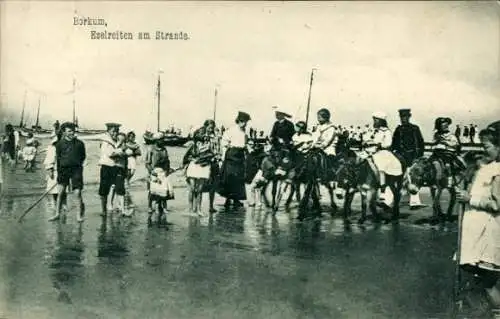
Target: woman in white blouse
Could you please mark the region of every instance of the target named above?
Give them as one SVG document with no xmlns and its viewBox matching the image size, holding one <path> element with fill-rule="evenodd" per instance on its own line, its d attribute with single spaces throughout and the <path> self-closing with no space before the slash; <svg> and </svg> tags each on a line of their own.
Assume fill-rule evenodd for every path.
<svg viewBox="0 0 500 319">
<path fill-rule="evenodd" d="M 374 165 L 373 170 L 378 173 L 381 193 L 379 199 L 383 201 L 385 199 L 386 181 L 386 174 L 394 176 L 399 176 L 403 174 L 401 163 L 395 155 L 389 150 L 392 144 L 392 139 L 393 135 L 387 124 L 387 116 L 382 112 L 376 112 L 372 114 L 374 133 L 365 144 L 365 151 L 372 156 L 372 161 L 368 161 L 371 166 Z"/>
<path fill-rule="evenodd" d="M 251 120 L 250 116 L 244 112 L 239 112 L 235 121 L 236 125 L 228 129 L 224 134 L 221 141 L 222 151 L 223 151 L 222 158 L 224 159 L 221 171 L 221 177 L 218 194 L 226 198 L 225 206 L 228 208 L 232 200 L 235 207 L 240 207 L 244 204 L 240 202 L 246 200 L 245 179 L 245 159 L 246 139 L 247 139 L 245 131 L 247 122 Z"/>
<path fill-rule="evenodd" d="M 457 197 L 459 201 L 468 204 L 468 210 L 464 211 L 460 253 L 460 264 L 464 269 L 473 273 L 479 277 L 483 287 L 486 291 L 498 317 L 494 318 L 500 318 L 500 292 L 496 285 L 500 272 L 500 152 L 500 121 L 496 121 L 480 132 L 480 139 L 487 155 L 486 164 L 479 168 L 468 191 L 459 190 Z"/>
</svg>

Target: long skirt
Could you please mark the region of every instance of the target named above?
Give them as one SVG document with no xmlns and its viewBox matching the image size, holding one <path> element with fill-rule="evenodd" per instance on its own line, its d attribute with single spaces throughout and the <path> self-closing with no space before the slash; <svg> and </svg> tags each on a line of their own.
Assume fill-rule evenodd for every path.
<svg viewBox="0 0 500 319">
<path fill-rule="evenodd" d="M 460 265 L 471 265 L 490 270 L 500 271 L 500 215 L 495 216 L 486 212 L 474 210 L 464 212 L 462 232 L 461 251 Z"/>
<path fill-rule="evenodd" d="M 235 200 L 246 200 L 245 177 L 245 153 L 243 148 L 229 148 L 226 152 L 225 158 L 222 167 L 220 177 L 220 181 L 218 193 L 225 198 Z"/>
</svg>

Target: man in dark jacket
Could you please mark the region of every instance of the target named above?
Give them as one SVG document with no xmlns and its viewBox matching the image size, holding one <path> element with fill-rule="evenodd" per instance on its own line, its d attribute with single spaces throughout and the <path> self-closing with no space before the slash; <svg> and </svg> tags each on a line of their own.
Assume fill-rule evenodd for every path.
<svg viewBox="0 0 500 319">
<path fill-rule="evenodd" d="M 67 122 L 61 125 L 62 139 L 56 143 L 56 156 L 58 193 L 56 210 L 56 214 L 48 220 L 53 221 L 59 219 L 60 215 L 63 195 L 70 183 L 75 194 L 79 202 L 79 212 L 77 218 L 78 222 L 82 222 L 84 213 L 84 204 L 82 198 L 81 190 L 83 189 L 83 164 L 86 158 L 86 152 L 84 143 L 75 137 L 75 124 Z"/>
<path fill-rule="evenodd" d="M 270 136 L 272 147 L 288 146 L 291 144 L 293 135 L 295 134 L 295 128 L 293 123 L 286 118 L 291 118 L 291 115 L 280 111 L 275 111 L 277 121 L 274 124 Z"/>
<path fill-rule="evenodd" d="M 423 156 L 424 152 L 424 139 L 418 126 L 414 124 L 410 123 L 411 113 L 411 109 L 400 109 L 399 112 L 401 123 L 396 129 L 393 136 L 392 151 L 396 154 L 404 161 L 403 165 L 407 168 L 412 165 L 415 160 Z M 422 207 L 421 201 L 418 193 L 415 195 L 410 195 L 410 209 L 416 209 Z"/>
</svg>

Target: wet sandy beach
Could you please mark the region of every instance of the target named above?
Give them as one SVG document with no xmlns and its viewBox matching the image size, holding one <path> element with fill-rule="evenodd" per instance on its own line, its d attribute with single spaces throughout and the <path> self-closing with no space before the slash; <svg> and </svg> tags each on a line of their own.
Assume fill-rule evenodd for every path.
<svg viewBox="0 0 500 319">
<path fill-rule="evenodd" d="M 142 182 L 134 183 L 131 192 L 137 208 L 132 219 L 109 215 L 106 221 L 100 217 L 99 199 L 97 195 L 97 143 L 86 142 L 90 159 L 84 173 L 86 184 L 83 197 L 87 207 L 85 223 L 77 224 L 75 206 L 70 197 L 70 211 L 65 224 L 47 222 L 52 212 L 44 200 L 28 214 L 22 224 L 16 219 L 44 190 L 44 173 L 41 163 L 35 173 L 24 173 L 20 164 L 14 172 L 8 167 L 5 174 L 6 189 L 0 220 L 0 318 L 224 318 L 445 318 L 449 313 L 452 290 L 454 265 L 451 260 L 456 238 L 456 225 L 441 229 L 415 225 L 415 220 L 432 214 L 430 208 L 410 212 L 403 201 L 402 211 L 404 218 L 399 224 L 354 226 L 346 231 L 340 217 L 332 218 L 326 213 L 321 221 L 295 222 L 296 211 L 279 211 L 275 219 L 263 209 L 248 209 L 238 212 L 222 212 L 223 199 L 216 197 L 216 203 L 221 212 L 200 218 L 187 215 L 187 191 L 181 172 L 175 175 L 176 199 L 169 202 L 169 228 L 147 227 L 145 186 Z M 174 168 L 178 165 L 185 149 L 173 148 L 169 150 Z M 356 196 L 353 211 L 359 213 L 359 200 Z M 136 176 L 145 176 L 145 170 L 141 167 Z M 430 198 L 424 194 L 423 201 L 429 205 Z M 43 161 L 44 153 L 37 160 Z M 206 198 L 203 207 L 207 211 Z"/>
</svg>

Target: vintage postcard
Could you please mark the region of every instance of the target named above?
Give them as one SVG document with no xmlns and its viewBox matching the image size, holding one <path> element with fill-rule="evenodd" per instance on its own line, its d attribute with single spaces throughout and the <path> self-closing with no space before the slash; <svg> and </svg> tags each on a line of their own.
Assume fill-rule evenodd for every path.
<svg viewBox="0 0 500 319">
<path fill-rule="evenodd" d="M 500 78 L 500 5 L 498 1 L 308 1 L 6 1 L 0 1 L 0 318 L 130 318 L 173 319 L 196 318 L 487 318 L 500 316 L 499 272 L 500 268 Z"/>
</svg>

